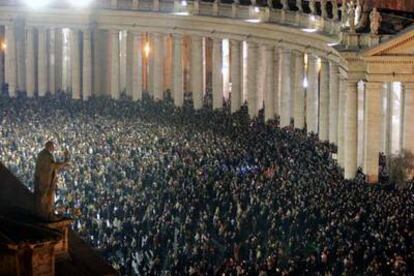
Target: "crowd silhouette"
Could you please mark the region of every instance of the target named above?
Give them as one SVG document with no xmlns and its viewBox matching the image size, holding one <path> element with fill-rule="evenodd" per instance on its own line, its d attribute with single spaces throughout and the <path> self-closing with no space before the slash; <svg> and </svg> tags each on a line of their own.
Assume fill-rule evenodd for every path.
<svg viewBox="0 0 414 276">
<path fill-rule="evenodd" d="M 57 96 L 31 99 L 0 97 L 0 160 L 32 190 L 35 160 L 45 141 L 53 139 L 62 150 L 68 148 L 71 153 L 71 168 L 61 174 L 56 199 L 57 210 L 75 217 L 74 230 L 105 257 L 123 275 L 355 275 L 412 275 L 414 266 L 414 196 L 411 190 L 388 190 L 379 185 L 366 184 L 361 173 L 352 181 L 344 180 L 340 169 L 332 156 L 334 146 L 318 142 L 317 137 L 291 128 L 279 129 L 276 121 L 264 123 L 262 114 L 256 120 L 250 120 L 245 108 L 233 115 L 226 108 L 222 111 L 212 111 L 207 108 L 197 111 L 186 105 L 178 110 L 169 100 L 158 104 L 147 99 L 137 103 L 124 98 L 118 101 L 105 98 L 91 98 L 88 102 L 74 101 L 62 94 Z"/>
</svg>

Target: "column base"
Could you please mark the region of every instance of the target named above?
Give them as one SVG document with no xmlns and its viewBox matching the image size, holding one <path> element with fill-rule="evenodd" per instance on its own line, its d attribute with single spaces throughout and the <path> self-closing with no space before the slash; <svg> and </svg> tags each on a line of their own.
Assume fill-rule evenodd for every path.
<svg viewBox="0 0 414 276">
<path fill-rule="evenodd" d="M 367 183 L 372 184 L 377 184 L 378 182 L 378 175 L 367 175 L 366 178 Z"/>
</svg>

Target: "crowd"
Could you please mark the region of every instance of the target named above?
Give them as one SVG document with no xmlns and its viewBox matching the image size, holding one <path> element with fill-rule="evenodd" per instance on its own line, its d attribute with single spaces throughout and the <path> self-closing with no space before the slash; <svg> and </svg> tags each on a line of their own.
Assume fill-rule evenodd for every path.
<svg viewBox="0 0 414 276">
<path fill-rule="evenodd" d="M 54 139 L 62 150 L 68 148 L 71 153 L 71 168 L 61 173 L 56 201 L 58 211 L 68 213 L 76 218 L 74 229 L 124 275 L 358 275 L 412 275 L 414 271 L 414 194 L 408 190 L 390 190 L 366 184 L 362 174 L 352 181 L 344 180 L 340 169 L 332 158 L 332 146 L 318 142 L 316 136 L 310 136 L 301 130 L 277 128 L 277 120 L 264 124 L 262 114 L 257 120 L 249 120 L 245 107 L 235 115 L 225 111 L 195 110 L 188 106 L 177 110 L 171 102 L 157 103 L 147 100 L 137 103 L 124 99 L 116 102 L 106 98 L 93 98 L 86 102 L 72 101 L 64 95 L 33 99 L 0 97 L 0 156 L 3 163 L 32 189 L 35 158 L 46 140 Z"/>
</svg>

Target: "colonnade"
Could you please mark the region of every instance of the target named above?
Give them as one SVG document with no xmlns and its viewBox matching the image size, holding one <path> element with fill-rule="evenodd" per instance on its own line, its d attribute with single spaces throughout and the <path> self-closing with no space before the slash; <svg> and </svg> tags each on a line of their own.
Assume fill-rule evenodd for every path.
<svg viewBox="0 0 414 276">
<path fill-rule="evenodd" d="M 246 102 L 249 114 L 253 119 L 263 107 L 265 119 L 270 120 L 279 117 L 281 127 L 293 126 L 297 128 L 307 128 L 308 133 L 317 134 L 320 140 L 338 145 L 337 163 L 344 169 L 346 179 L 354 177 L 358 167 L 358 152 L 361 147 L 358 143 L 358 96 L 357 81 L 350 79 L 340 65 L 325 56 L 317 56 L 312 52 L 249 38 L 245 40 L 229 39 L 229 72 L 223 72 L 223 42 L 226 38 L 215 36 L 188 35 L 180 33 L 127 31 L 127 42 L 131 50 L 125 52 L 127 62 L 121 63 L 120 30 L 71 29 L 69 36 L 70 59 L 68 92 L 76 100 L 86 100 L 93 95 L 99 96 L 107 93 L 115 100 L 124 92 L 134 100 L 140 100 L 144 93 L 148 93 L 156 100 L 163 100 L 165 92 L 169 90 L 176 106 L 183 106 L 185 92 L 191 95 L 194 108 L 199 109 L 206 104 L 205 99 L 211 97 L 211 108 L 222 109 L 225 102 L 229 101 L 232 112 L 236 112 Z M 8 85 L 9 96 L 14 97 L 18 91 L 26 93 L 28 97 L 41 96 L 64 89 L 63 64 L 68 57 L 62 55 L 64 38 L 62 30 L 44 27 L 27 26 L 24 33 L 25 45 L 24 52 L 15 45 L 21 39 L 12 26 L 6 26 L 4 30 L 7 45 L 6 52 L 5 81 Z M 383 84 L 367 82 L 365 92 L 364 154 L 362 167 L 372 183 L 378 178 L 378 154 L 380 150 L 380 117 L 381 97 L 379 93 Z M 406 115 L 403 137 L 404 148 L 413 149 L 413 131 L 410 116 Z M 405 101 L 405 114 L 413 110 L 414 99 L 407 91 Z M 122 73 L 132 83 L 121 87 Z M 229 98 L 226 94 L 225 87 L 231 87 Z M 121 64 L 128 67 L 121 71 Z M 23 53 L 25 58 L 18 58 Z"/>
</svg>

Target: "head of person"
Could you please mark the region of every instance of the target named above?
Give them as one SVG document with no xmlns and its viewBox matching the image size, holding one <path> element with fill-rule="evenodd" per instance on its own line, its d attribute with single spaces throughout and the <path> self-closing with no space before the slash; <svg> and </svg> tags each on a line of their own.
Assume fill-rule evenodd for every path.
<svg viewBox="0 0 414 276">
<path fill-rule="evenodd" d="M 48 141 L 47 143 L 46 141 L 45 148 L 45 149 L 49 151 L 51 153 L 53 153 L 55 149 L 55 145 L 53 141 Z"/>
</svg>

